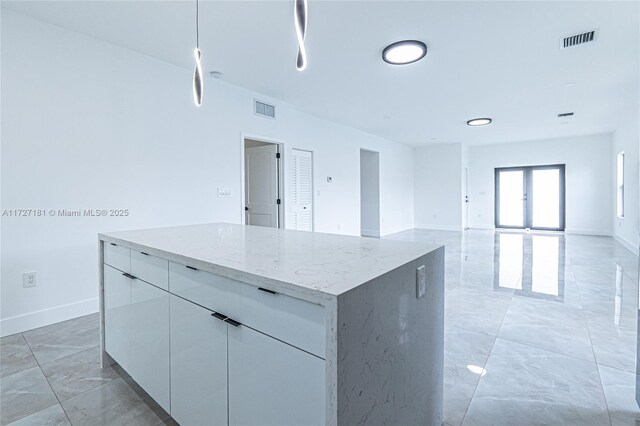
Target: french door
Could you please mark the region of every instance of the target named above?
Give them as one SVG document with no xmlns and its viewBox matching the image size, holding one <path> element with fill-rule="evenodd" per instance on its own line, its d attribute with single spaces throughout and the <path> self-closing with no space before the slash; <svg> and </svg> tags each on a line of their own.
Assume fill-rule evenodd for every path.
<svg viewBox="0 0 640 426">
<path fill-rule="evenodd" d="M 544 166 L 535 166 L 500 168 L 495 168 L 495 227 L 500 228 L 512 228 L 561 231 L 565 229 L 565 165 L 546 165 Z"/>
</svg>

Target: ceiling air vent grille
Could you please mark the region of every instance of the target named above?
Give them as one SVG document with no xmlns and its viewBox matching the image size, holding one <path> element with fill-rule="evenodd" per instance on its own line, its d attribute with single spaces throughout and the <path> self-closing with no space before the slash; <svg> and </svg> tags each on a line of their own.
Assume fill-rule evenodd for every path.
<svg viewBox="0 0 640 426">
<path fill-rule="evenodd" d="M 255 100 L 254 105 L 254 114 L 273 119 L 275 119 L 275 106 L 266 103 L 261 101 Z"/>
<path fill-rule="evenodd" d="M 596 36 L 596 30 L 586 32 L 582 33 L 568 36 L 561 40 L 561 49 L 567 48 L 594 41 Z"/>
</svg>

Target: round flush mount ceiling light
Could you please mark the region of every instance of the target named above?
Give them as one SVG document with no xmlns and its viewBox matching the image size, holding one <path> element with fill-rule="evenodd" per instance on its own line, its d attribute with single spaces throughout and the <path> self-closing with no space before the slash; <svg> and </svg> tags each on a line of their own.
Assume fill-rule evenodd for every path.
<svg viewBox="0 0 640 426">
<path fill-rule="evenodd" d="M 391 44 L 384 49 L 382 53 L 382 59 L 387 63 L 394 65 L 403 65 L 413 63 L 418 61 L 425 57 L 427 53 L 427 47 L 425 43 L 415 40 L 403 40 Z"/>
<path fill-rule="evenodd" d="M 487 125 L 492 123 L 492 119 L 490 118 L 473 118 L 475 119 L 468 120 L 467 123 L 468 126 L 482 126 Z"/>
</svg>

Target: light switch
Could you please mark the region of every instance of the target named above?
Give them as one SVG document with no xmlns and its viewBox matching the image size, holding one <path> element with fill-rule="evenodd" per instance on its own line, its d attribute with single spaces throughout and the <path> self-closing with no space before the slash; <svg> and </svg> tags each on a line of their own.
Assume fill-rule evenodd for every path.
<svg viewBox="0 0 640 426">
<path fill-rule="evenodd" d="M 416 269 L 416 297 L 421 298 L 426 292 L 426 269 L 425 265 L 422 265 Z"/>
</svg>

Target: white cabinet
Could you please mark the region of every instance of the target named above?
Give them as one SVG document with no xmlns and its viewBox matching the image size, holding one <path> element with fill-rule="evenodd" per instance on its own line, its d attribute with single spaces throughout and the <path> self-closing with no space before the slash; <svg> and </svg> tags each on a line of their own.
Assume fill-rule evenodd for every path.
<svg viewBox="0 0 640 426">
<path fill-rule="evenodd" d="M 171 294 L 170 308 L 171 316 L 171 415 L 182 426 L 196 425 L 227 426 L 227 324 L 211 315 L 211 311 Z"/>
<path fill-rule="evenodd" d="M 173 262 L 169 262 L 170 292 L 214 311 L 222 313 L 250 327 L 324 358 L 325 354 L 325 312 L 322 306 L 285 295 L 272 292 L 268 290 Z"/>
<path fill-rule="evenodd" d="M 168 261 L 158 257 L 149 255 L 145 252 L 140 252 L 135 250 L 131 250 L 131 274 L 140 279 L 156 286 L 164 290 L 168 290 Z"/>
<path fill-rule="evenodd" d="M 132 339 L 130 343 L 135 354 L 129 365 L 131 369 L 125 369 L 138 384 L 166 411 L 170 413 L 170 403 L 169 338 L 169 293 L 142 281 L 135 279 L 132 283 L 132 313 L 128 333 Z"/>
<path fill-rule="evenodd" d="M 234 327 L 230 325 L 228 333 L 229 424 L 241 426 L 248 425 L 276 426 L 285 425 L 323 425 L 325 421 L 325 363 L 322 359 L 244 326 Z"/>
<path fill-rule="evenodd" d="M 142 251 L 104 242 L 104 349 L 148 394 L 182 426 L 199 425 L 213 426 L 244 425 L 308 425 L 323 424 L 325 416 L 325 312 L 322 306 L 153 256 Z"/>
<path fill-rule="evenodd" d="M 169 293 L 135 278 L 108 265 L 104 265 L 105 338 L 105 351 L 164 409 L 170 412 L 169 383 Z"/>
<path fill-rule="evenodd" d="M 111 266 L 124 272 L 130 272 L 130 249 L 128 248 L 117 245 L 114 243 L 110 243 L 104 242 L 104 263 Z"/>
<path fill-rule="evenodd" d="M 104 266 L 104 314 L 105 330 L 104 334 L 105 344 L 105 349 L 126 371 L 128 362 L 134 355 L 129 344 L 130 338 L 128 332 L 130 323 L 132 318 L 131 303 L 131 280 L 124 276 L 122 272 L 106 264 Z"/>
</svg>

